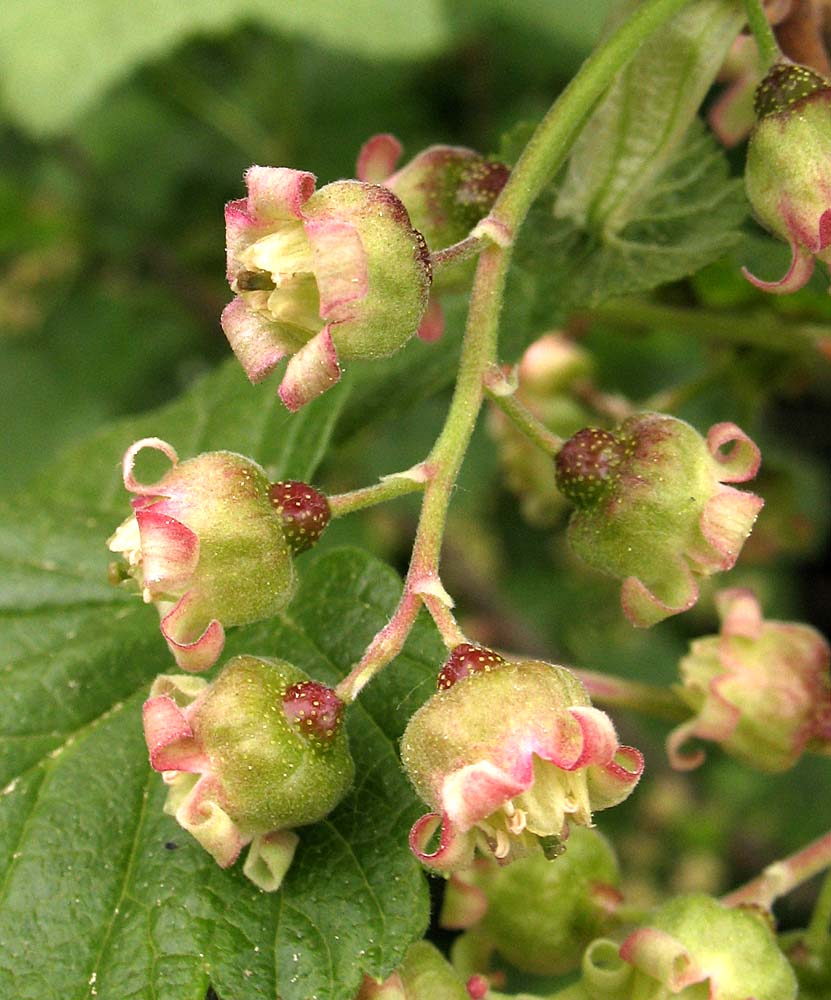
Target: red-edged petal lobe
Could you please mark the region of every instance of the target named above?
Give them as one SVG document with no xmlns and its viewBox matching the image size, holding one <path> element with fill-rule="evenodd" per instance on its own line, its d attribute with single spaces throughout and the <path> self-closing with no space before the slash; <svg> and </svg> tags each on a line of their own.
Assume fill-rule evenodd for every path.
<svg viewBox="0 0 831 1000">
<path fill-rule="evenodd" d="M 151 766 L 158 771 L 174 770 L 192 772 L 202 772 L 208 765 L 208 759 L 194 740 L 192 729 L 180 707 L 169 696 L 163 695 L 148 699 L 143 705 L 143 725 Z"/>
<path fill-rule="evenodd" d="M 382 183 L 393 173 L 402 152 L 402 145 L 393 135 L 386 133 L 374 135 L 364 143 L 358 155 L 356 166 L 356 176 L 359 180 L 370 183 Z"/>
<path fill-rule="evenodd" d="M 795 243 L 792 243 L 792 258 L 788 271 L 779 281 L 765 281 L 754 276 L 746 267 L 742 267 L 742 273 L 746 279 L 759 289 L 773 294 L 790 294 L 804 287 L 813 273 L 815 261 L 813 255 Z"/>
<path fill-rule="evenodd" d="M 711 454 L 718 464 L 718 480 L 723 483 L 744 482 L 752 478 L 757 474 L 761 461 L 761 454 L 757 446 L 736 424 L 724 422 L 711 427 L 707 436 L 707 446 Z M 727 445 L 732 445 L 728 451 L 721 450 Z"/>
<path fill-rule="evenodd" d="M 189 584 L 196 567 L 199 555 L 199 540 L 195 533 L 179 521 L 150 507 L 136 511 L 135 517 L 138 524 L 141 540 L 143 582 L 152 599 L 180 596 Z"/>
<path fill-rule="evenodd" d="M 222 796 L 219 782 L 211 776 L 203 776 L 197 783 L 176 811 L 176 819 L 182 827 L 194 836 L 222 868 L 227 868 L 235 862 L 243 846 L 250 842 L 251 837 L 243 838 L 235 825 L 220 804 Z"/>
<path fill-rule="evenodd" d="M 122 461 L 122 473 L 124 485 L 128 491 L 141 496 L 153 496 L 158 495 L 160 486 L 163 480 L 150 484 L 144 484 L 138 481 L 134 474 L 134 468 L 137 456 L 142 450 L 149 448 L 162 452 L 170 461 L 174 468 L 178 463 L 178 456 L 174 448 L 166 442 L 158 438 L 152 437 L 141 439 L 133 443 L 127 450 Z"/>
<path fill-rule="evenodd" d="M 222 651 L 225 636 L 222 624 L 216 619 L 210 620 L 206 626 L 201 624 L 202 616 L 198 612 L 198 598 L 191 590 L 180 599 L 161 621 L 161 631 L 179 667 L 190 672 L 200 672 L 206 670 L 216 662 Z"/>
<path fill-rule="evenodd" d="M 591 805 L 593 810 L 600 810 L 616 805 L 627 797 L 638 782 L 643 772 L 644 762 L 642 754 L 635 748 L 621 745 L 617 749 L 612 760 L 601 766 L 590 765 L 586 771 Z"/>
<path fill-rule="evenodd" d="M 732 569 L 742 548 L 764 504 L 763 500 L 755 495 L 726 487 L 707 502 L 701 514 L 700 523 L 701 533 L 714 551 L 712 559 L 702 560 L 709 571 Z"/>
<path fill-rule="evenodd" d="M 257 222 L 270 223 L 302 219 L 304 205 L 314 193 L 316 182 L 315 176 L 308 172 L 281 167 L 265 167 L 254 165 L 245 172 L 245 181 L 248 192 L 247 207 L 248 214 Z"/>
<path fill-rule="evenodd" d="M 222 312 L 220 322 L 231 347 L 250 381 L 255 384 L 266 378 L 289 352 L 282 343 L 277 325 L 260 316 L 247 308 L 242 298 L 235 298 Z"/>
<path fill-rule="evenodd" d="M 730 588 L 716 593 L 715 602 L 722 625 L 721 631 L 724 636 L 739 636 L 751 639 L 758 639 L 762 633 L 763 619 L 760 605 L 753 592 L 746 588 Z"/>
<path fill-rule="evenodd" d="M 441 790 L 441 802 L 444 815 L 461 832 L 466 832 L 478 822 L 484 819 L 514 797 L 529 788 L 533 780 L 532 754 L 528 752 L 517 759 L 514 773 L 509 773 L 501 769 L 488 760 L 483 760 L 451 772 L 444 780 Z"/>
<path fill-rule="evenodd" d="M 624 614 L 633 626 L 640 628 L 647 628 L 662 621 L 668 617 L 688 610 L 695 605 L 699 595 L 698 584 L 686 565 L 680 562 L 676 582 L 678 588 L 675 602 L 671 603 L 660 599 L 637 577 L 629 577 L 624 580 L 621 593 L 621 601 Z"/>
<path fill-rule="evenodd" d="M 456 830 L 448 818 L 435 813 L 428 813 L 415 822 L 410 832 L 409 839 L 410 848 L 417 858 L 429 868 L 445 873 L 468 868 L 472 864 L 474 851 L 474 837 L 469 833 L 464 834 Z M 440 824 L 441 830 L 439 843 L 435 851 L 431 852 L 425 850 Z"/>
<path fill-rule="evenodd" d="M 338 382 L 341 374 L 336 352 L 329 326 L 325 328 L 291 357 L 279 389 L 279 395 L 284 404 L 293 413 Z"/>
<path fill-rule="evenodd" d="M 582 754 L 565 770 L 572 770 L 592 764 L 605 765 L 612 761 L 619 746 L 619 742 L 612 722 L 605 713 L 592 707 L 579 706 L 569 709 L 570 715 L 575 718 L 580 726 L 583 738 Z"/>
<path fill-rule="evenodd" d="M 311 247 L 314 261 L 314 273 L 320 297 L 320 317 L 329 322 L 342 322 L 357 317 L 356 303 L 366 297 L 369 286 L 367 255 L 357 229 L 349 222 L 327 216 L 305 222 L 304 229 Z"/>
</svg>

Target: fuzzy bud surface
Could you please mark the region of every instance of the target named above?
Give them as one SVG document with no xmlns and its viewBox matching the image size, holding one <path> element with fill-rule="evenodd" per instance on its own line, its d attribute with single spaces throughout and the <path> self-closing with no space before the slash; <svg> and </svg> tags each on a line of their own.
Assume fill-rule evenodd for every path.
<svg viewBox="0 0 831 1000">
<path fill-rule="evenodd" d="M 750 480 L 759 468 L 760 454 L 754 443 L 733 423 L 714 424 L 705 440 L 686 422 L 658 413 L 641 413 L 628 418 L 613 432 L 596 428 L 583 429 L 564 444 L 556 459 L 557 486 L 576 505 L 567 530 L 571 548 L 589 565 L 622 579 L 622 610 L 634 626 L 647 627 L 693 606 L 699 597 L 698 579 L 732 568 L 764 502 L 760 498 L 726 484 Z"/>
<path fill-rule="evenodd" d="M 251 623 L 274 615 L 289 602 L 295 588 L 295 574 L 281 516 L 270 501 L 268 477 L 258 464 L 240 455 L 226 451 L 210 452 L 180 463 L 174 448 L 157 438 L 136 441 L 123 456 L 124 487 L 132 493 L 133 512 L 108 541 L 109 548 L 127 562 L 126 574 L 138 583 L 145 601 L 154 603 L 161 614 L 161 631 L 180 668 L 197 672 L 209 668 L 219 658 L 224 644 L 224 627 Z M 136 479 L 134 467 L 138 454 L 146 448 L 163 453 L 172 466 L 157 482 L 147 484 Z"/>
<path fill-rule="evenodd" d="M 142 711 L 151 767 L 161 772 L 170 788 L 165 808 L 224 868 L 233 864 L 244 846 L 251 845 L 244 867 L 245 874 L 267 892 L 278 888 L 298 841 L 294 828 L 320 821 L 339 803 L 351 786 L 354 769 L 341 719 L 343 706 L 329 688 L 309 680 L 300 669 L 284 661 L 240 656 L 229 661 L 213 683 L 186 675 L 158 676 Z M 299 700 L 305 701 L 306 709 L 298 711 Z M 311 716 L 312 727 L 301 723 Z"/>
</svg>

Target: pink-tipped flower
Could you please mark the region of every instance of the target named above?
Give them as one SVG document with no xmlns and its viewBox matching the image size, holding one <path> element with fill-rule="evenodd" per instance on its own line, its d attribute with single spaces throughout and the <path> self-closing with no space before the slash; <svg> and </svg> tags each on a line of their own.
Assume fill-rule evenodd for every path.
<svg viewBox="0 0 831 1000">
<path fill-rule="evenodd" d="M 133 514 L 125 520 L 108 542 L 110 550 L 121 555 L 127 562 L 127 574 L 138 582 L 145 601 L 155 603 L 161 616 L 161 630 L 180 668 L 191 671 L 205 670 L 218 660 L 224 644 L 224 627 L 245 624 L 271 617 L 287 604 L 294 590 L 295 575 L 281 511 L 270 496 L 270 484 L 262 468 L 243 456 L 225 451 L 210 452 L 180 463 L 173 447 L 158 438 L 147 438 L 132 444 L 123 458 L 123 484 L 133 495 Z M 137 480 L 134 469 L 137 455 L 145 448 L 162 452 L 173 465 L 160 480 L 148 484 Z"/>
<path fill-rule="evenodd" d="M 677 897 L 659 909 L 645 926 L 628 935 L 619 950 L 620 959 L 629 966 L 615 967 L 610 955 L 603 963 L 589 961 L 584 963 L 584 980 L 608 983 L 616 975 L 620 991 L 603 992 L 612 1000 L 668 1000 L 673 997 L 707 1000 L 796 1000 L 797 984 L 793 970 L 778 946 L 769 924 L 763 916 L 749 909 L 730 909 L 704 894 Z"/>
<path fill-rule="evenodd" d="M 803 624 L 763 620 L 759 603 L 749 590 L 733 589 L 720 592 L 715 599 L 722 623 L 720 635 L 705 637 L 692 642 L 690 653 L 681 660 L 682 694 L 696 715 L 675 729 L 666 743 L 672 764 L 680 770 L 697 767 L 705 756 L 701 750 L 686 755 L 681 749 L 688 739 L 714 740 L 730 755 L 755 768 L 768 772 L 785 771 L 794 765 L 806 747 L 831 752 L 831 679 L 828 674 L 831 655 L 827 642 L 815 629 Z"/>
<path fill-rule="evenodd" d="M 784 277 L 777 281 L 765 281 L 744 270 L 744 274 L 754 285 L 768 292 L 786 294 L 802 288 L 811 276 L 817 257 L 828 266 L 831 261 L 831 81 L 807 67 L 789 63 L 779 63 L 773 66 L 757 89 L 755 100 L 757 120 L 748 149 L 745 177 L 747 194 L 756 215 L 764 226 L 790 244 L 792 256 L 790 267 Z"/>
<path fill-rule="evenodd" d="M 249 197 L 226 205 L 227 278 L 236 297 L 222 313 L 222 328 L 251 382 L 263 380 L 285 356 L 290 358 L 278 392 L 288 409 L 295 411 L 339 380 L 342 361 L 383 358 L 399 350 L 417 329 L 427 306 L 431 277 L 430 256 L 423 238 L 413 227 L 401 201 L 385 187 L 353 181 L 338 181 L 315 191 L 315 177 L 310 173 L 283 168 L 252 166 L 244 175 Z"/>
<path fill-rule="evenodd" d="M 576 826 L 570 833 L 564 853 L 551 862 L 539 853 L 503 867 L 483 858 L 478 860 L 471 869 L 453 874 L 446 887 L 440 922 L 445 928 L 466 930 L 454 943 L 452 959 L 460 974 L 490 973 L 493 951 L 521 970 L 542 975 L 558 975 L 578 968 L 586 946 L 595 938 L 611 929 L 613 912 L 622 899 L 617 889 L 620 878 L 616 857 L 610 845 L 598 831 Z"/>
<path fill-rule="evenodd" d="M 471 866 L 476 848 L 504 863 L 542 850 L 549 857 L 560 852 L 571 823 L 590 826 L 593 812 L 626 799 L 641 775 L 643 760 L 638 750 L 620 746 L 613 725 L 604 713 L 592 707 L 582 684 L 565 668 L 538 661 L 492 664 L 490 669 L 472 672 L 439 691 L 414 714 L 404 734 L 401 747 L 402 761 L 416 791 L 433 810 L 415 823 L 410 836 L 411 849 L 425 865 L 444 874 Z"/>
<path fill-rule="evenodd" d="M 585 562 L 623 580 L 622 601 L 623 611 L 635 627 L 648 627 L 669 616 L 688 610 L 698 600 L 698 579 L 732 568 L 764 502 L 758 497 L 726 485 L 752 479 L 760 464 L 760 454 L 754 443 L 733 423 L 713 425 L 705 440 L 691 426 L 676 418 L 656 413 L 642 413 L 629 418 L 614 432 L 590 427 L 579 432 L 564 444 L 555 461 L 559 489 L 575 504 L 568 531 L 570 545 Z"/>
<path fill-rule="evenodd" d="M 338 804 L 351 786 L 354 769 L 342 723 L 342 705 L 329 687 L 310 681 L 300 669 L 283 661 L 241 656 L 231 659 L 213 683 L 187 675 L 158 676 L 144 706 L 144 730 L 152 768 L 161 772 L 170 789 L 164 809 L 208 851 L 222 868 L 232 865 L 245 845 L 251 844 L 243 870 L 247 876 L 265 891 L 277 890 L 292 859 L 298 840 L 294 828 L 320 821 Z"/>
</svg>

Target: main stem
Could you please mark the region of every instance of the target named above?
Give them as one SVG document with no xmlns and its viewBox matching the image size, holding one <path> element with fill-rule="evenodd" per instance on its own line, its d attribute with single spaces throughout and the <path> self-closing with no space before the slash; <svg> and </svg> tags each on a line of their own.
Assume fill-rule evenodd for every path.
<svg viewBox="0 0 831 1000">
<path fill-rule="evenodd" d="M 768 68 L 782 56 L 779 46 L 765 12 L 762 0 L 745 0 L 745 5 L 748 21 L 748 25 L 753 35 L 759 50 L 760 61 L 764 69 Z"/>
<path fill-rule="evenodd" d="M 487 236 L 488 247 L 480 254 L 472 292 L 455 391 L 443 429 L 424 465 L 429 472 L 410 565 L 401 601 L 390 622 L 375 636 L 359 663 L 337 687 L 338 696 L 348 703 L 401 650 L 425 595 L 451 608 L 452 602 L 444 590 L 439 577 L 439 561 L 450 498 L 482 404 L 484 375 L 496 360 L 498 325 L 513 241 L 533 202 L 562 164 L 583 124 L 614 78 L 644 40 L 690 0 L 646 0 L 623 26 L 591 55 L 539 125 L 520 158 L 487 219 L 483 220 L 472 234 L 477 240 Z"/>
</svg>

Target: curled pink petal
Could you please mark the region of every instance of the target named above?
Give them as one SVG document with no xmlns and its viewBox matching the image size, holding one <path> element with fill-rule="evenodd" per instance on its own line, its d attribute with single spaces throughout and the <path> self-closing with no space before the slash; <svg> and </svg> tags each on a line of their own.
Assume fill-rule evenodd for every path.
<svg viewBox="0 0 831 1000">
<path fill-rule="evenodd" d="M 682 944 L 666 932 L 653 928 L 641 928 L 630 935 L 621 945 L 620 957 L 659 982 L 675 994 L 690 985 L 703 982 L 708 978 L 708 974 L 700 969 Z"/>
<path fill-rule="evenodd" d="M 753 478 L 757 474 L 761 461 L 761 454 L 758 447 L 737 425 L 727 422 L 715 424 L 709 431 L 707 437 L 707 446 L 712 456 L 719 463 L 718 476 L 719 481 L 724 483 L 743 482 Z M 728 451 L 721 450 L 727 445 L 732 445 Z"/>
<path fill-rule="evenodd" d="M 742 267 L 742 274 L 755 286 L 761 290 L 774 294 L 790 294 L 799 290 L 809 281 L 814 269 L 814 257 L 809 251 L 805 250 L 796 243 L 792 243 L 792 259 L 788 270 L 784 277 L 777 281 L 765 281 L 754 276 L 746 267 Z"/>
<path fill-rule="evenodd" d="M 707 757 L 703 749 L 699 748 L 691 752 L 686 752 L 682 749 L 685 743 L 696 735 L 696 720 L 692 719 L 679 725 L 668 734 L 665 745 L 668 758 L 673 769 L 680 771 L 690 771 L 699 767 Z"/>
<path fill-rule="evenodd" d="M 255 384 L 261 381 L 270 374 L 282 358 L 291 352 L 281 340 L 278 326 L 248 309 L 242 298 L 235 298 L 222 312 L 220 320 L 222 328 L 234 353 L 240 362 L 249 380 Z"/>
<path fill-rule="evenodd" d="M 460 834 L 448 819 L 435 813 L 428 813 L 415 822 L 410 832 L 409 839 L 410 848 L 416 857 L 429 868 L 442 872 L 447 872 L 468 868 L 473 861 L 474 841 L 472 834 Z M 441 824 L 440 842 L 436 850 L 431 853 L 424 850 Z"/>
<path fill-rule="evenodd" d="M 533 780 L 532 754 L 517 759 L 514 773 L 508 773 L 488 760 L 483 760 L 451 772 L 444 780 L 441 793 L 441 800 L 447 820 L 462 833 L 468 832 L 478 821 L 483 820 L 503 804 L 530 787 Z"/>
<path fill-rule="evenodd" d="M 143 583 L 151 598 L 179 596 L 188 585 L 197 565 L 199 554 L 199 541 L 196 534 L 179 521 L 150 507 L 136 511 L 135 517 L 138 524 L 141 540 Z"/>
<path fill-rule="evenodd" d="M 364 143 L 358 155 L 356 167 L 356 177 L 362 181 L 372 183 L 382 183 L 393 173 L 402 152 L 402 145 L 396 137 L 388 133 L 374 135 Z"/>
<path fill-rule="evenodd" d="M 763 500 L 756 495 L 725 487 L 725 489 L 708 500 L 701 514 L 700 523 L 701 533 L 713 552 L 708 556 L 699 553 L 702 566 L 711 572 L 715 570 L 729 570 L 734 566 L 740 552 L 764 504 Z"/>
<path fill-rule="evenodd" d="M 758 639 L 762 632 L 763 619 L 760 605 L 754 593 L 746 588 L 729 588 L 721 591 L 714 597 L 719 616 L 722 622 L 722 634 L 726 636 L 740 636 L 752 639 Z"/>
<path fill-rule="evenodd" d="M 140 451 L 149 448 L 162 452 L 170 461 L 174 468 L 178 463 L 178 455 L 174 448 L 166 442 L 158 438 L 152 437 L 141 439 L 133 443 L 126 451 L 122 462 L 122 472 L 124 485 L 127 490 L 140 496 L 152 496 L 158 491 L 159 482 L 151 484 L 142 484 L 135 477 L 133 472 L 136 458 Z"/>
<path fill-rule="evenodd" d="M 329 322 L 340 322 L 354 318 L 354 304 L 365 298 L 369 285 L 367 254 L 357 229 L 348 221 L 327 217 L 306 222 L 304 228 L 310 244 L 314 260 L 314 273 L 320 297 L 320 317 Z"/>
<path fill-rule="evenodd" d="M 429 300 L 428 305 L 417 331 L 417 337 L 428 344 L 438 341 L 443 335 L 445 323 L 444 313 L 440 303 L 436 297 L 432 296 Z"/>
<path fill-rule="evenodd" d="M 314 192 L 317 178 L 311 173 L 282 167 L 265 167 L 254 165 L 245 172 L 245 181 L 248 192 L 247 205 L 248 214 L 260 223 L 270 223 L 301 219 L 304 206 Z"/>
<path fill-rule="evenodd" d="M 644 769 L 644 757 L 636 748 L 621 745 L 617 749 L 612 759 L 606 764 L 599 766 L 590 766 L 586 774 L 593 808 L 599 810 L 613 806 L 624 800 L 639 781 Z"/>
<path fill-rule="evenodd" d="M 242 836 L 234 823 L 221 806 L 222 793 L 219 782 L 213 776 L 202 776 L 176 811 L 176 819 L 182 827 L 194 836 L 222 868 L 227 868 L 235 862 L 241 850 L 252 838 Z"/>
<path fill-rule="evenodd" d="M 179 667 L 190 672 L 200 672 L 207 669 L 217 661 L 223 649 L 225 636 L 222 624 L 216 619 L 211 620 L 198 635 L 198 626 L 194 626 L 195 608 L 197 597 L 193 590 L 184 595 L 161 621 L 161 631 Z"/>
<path fill-rule="evenodd" d="M 569 709 L 569 713 L 579 722 L 583 738 L 583 747 L 580 756 L 565 770 L 572 770 L 592 764 L 603 765 L 612 761 L 620 745 L 612 722 L 604 712 L 592 707 L 579 706 Z"/>
<path fill-rule="evenodd" d="M 151 766 L 158 771 L 173 771 L 202 772 L 210 765 L 208 759 L 194 740 L 192 729 L 182 709 L 167 695 L 149 698 L 143 705 L 143 724 Z"/>
<path fill-rule="evenodd" d="M 624 580 L 621 593 L 621 602 L 624 613 L 633 626 L 640 628 L 647 628 L 671 616 L 688 610 L 696 603 L 699 593 L 698 583 L 684 562 L 679 565 L 678 582 L 683 583 L 684 588 L 678 595 L 678 601 L 671 603 L 660 599 L 637 577 L 629 577 Z"/>
<path fill-rule="evenodd" d="M 329 327 L 326 327 L 291 357 L 279 389 L 279 396 L 290 411 L 294 412 L 328 389 L 339 380 L 341 374 L 336 352 Z"/>
</svg>

